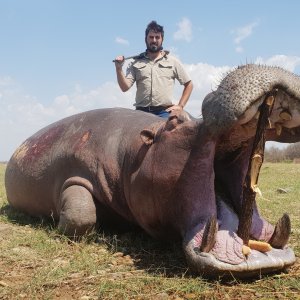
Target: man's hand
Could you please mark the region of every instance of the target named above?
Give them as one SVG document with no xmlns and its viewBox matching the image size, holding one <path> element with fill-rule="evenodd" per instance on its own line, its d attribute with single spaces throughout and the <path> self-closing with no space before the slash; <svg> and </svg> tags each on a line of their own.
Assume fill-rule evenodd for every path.
<svg viewBox="0 0 300 300">
<path fill-rule="evenodd" d="M 166 111 L 171 113 L 172 111 L 181 112 L 183 109 L 184 108 L 180 105 L 174 105 L 166 109 Z"/>
<path fill-rule="evenodd" d="M 116 68 L 118 69 L 122 68 L 123 65 L 125 61 L 125 57 L 123 56 L 117 56 L 114 61 L 115 63 Z"/>
</svg>

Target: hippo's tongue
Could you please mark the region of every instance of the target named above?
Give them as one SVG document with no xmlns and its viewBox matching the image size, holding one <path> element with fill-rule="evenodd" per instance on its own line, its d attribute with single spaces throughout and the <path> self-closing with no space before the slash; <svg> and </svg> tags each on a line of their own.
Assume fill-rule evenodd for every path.
<svg viewBox="0 0 300 300">
<path fill-rule="evenodd" d="M 220 261 L 225 262 L 231 264 L 239 264 L 243 262 L 246 258 L 243 254 L 242 247 L 243 249 L 243 242 L 241 238 L 240 238 L 234 233 L 227 230 L 219 230 L 217 234 L 216 242 L 213 248 L 210 253 L 214 255 L 214 257 L 218 259 Z"/>
<path fill-rule="evenodd" d="M 217 260 L 234 265 L 239 264 L 247 258 L 243 254 L 242 247 L 243 249 L 243 241 L 236 233 L 238 225 L 238 218 L 234 211 L 231 209 L 218 197 L 218 223 L 212 216 L 206 224 L 200 223 L 190 234 L 192 237 L 195 251 L 199 253 L 208 252 L 212 254 Z"/>
<path fill-rule="evenodd" d="M 211 254 L 219 261 L 233 265 L 239 264 L 246 260 L 246 258 L 243 254 L 242 247 L 243 249 L 243 241 L 235 233 L 224 230 L 219 230 L 217 233 L 215 242 L 213 248 L 208 252 Z M 205 253 L 205 251 L 200 251 L 201 246 L 196 242 L 202 240 L 202 235 L 200 231 L 195 237 L 194 242 L 194 251 L 199 254 L 200 253 Z"/>
</svg>

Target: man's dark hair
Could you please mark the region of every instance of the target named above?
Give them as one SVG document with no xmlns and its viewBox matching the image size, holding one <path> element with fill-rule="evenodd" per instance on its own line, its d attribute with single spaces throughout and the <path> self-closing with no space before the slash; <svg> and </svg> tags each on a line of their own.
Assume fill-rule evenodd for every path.
<svg viewBox="0 0 300 300">
<path fill-rule="evenodd" d="M 145 37 L 146 39 L 148 34 L 151 30 L 152 31 L 156 33 L 161 33 L 162 39 L 164 36 L 164 31 L 163 26 L 159 25 L 156 21 L 151 21 L 147 26 L 145 33 Z"/>
</svg>

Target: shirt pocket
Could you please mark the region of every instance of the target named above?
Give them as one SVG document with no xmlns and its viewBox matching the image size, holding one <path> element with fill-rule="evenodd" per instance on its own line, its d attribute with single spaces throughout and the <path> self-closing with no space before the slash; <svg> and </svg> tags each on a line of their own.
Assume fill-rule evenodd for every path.
<svg viewBox="0 0 300 300">
<path fill-rule="evenodd" d="M 160 73 L 159 75 L 163 77 L 174 78 L 173 65 L 168 62 L 165 62 L 163 61 L 158 63 L 160 64 L 158 65 L 159 69 L 159 73 Z"/>
<path fill-rule="evenodd" d="M 148 78 L 150 75 L 150 71 L 148 67 L 147 69 L 147 64 L 144 62 L 137 62 L 133 64 L 133 67 L 135 75 L 137 81 L 143 79 Z"/>
</svg>

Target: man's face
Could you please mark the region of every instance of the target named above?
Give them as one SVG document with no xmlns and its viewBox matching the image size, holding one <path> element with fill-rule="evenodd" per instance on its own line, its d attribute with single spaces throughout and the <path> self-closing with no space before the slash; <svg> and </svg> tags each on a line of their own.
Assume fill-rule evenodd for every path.
<svg viewBox="0 0 300 300">
<path fill-rule="evenodd" d="M 153 31 L 149 31 L 148 35 L 147 36 L 146 41 L 147 49 L 152 52 L 157 52 L 161 50 L 161 48 L 163 40 L 161 33 L 157 33 Z"/>
</svg>

